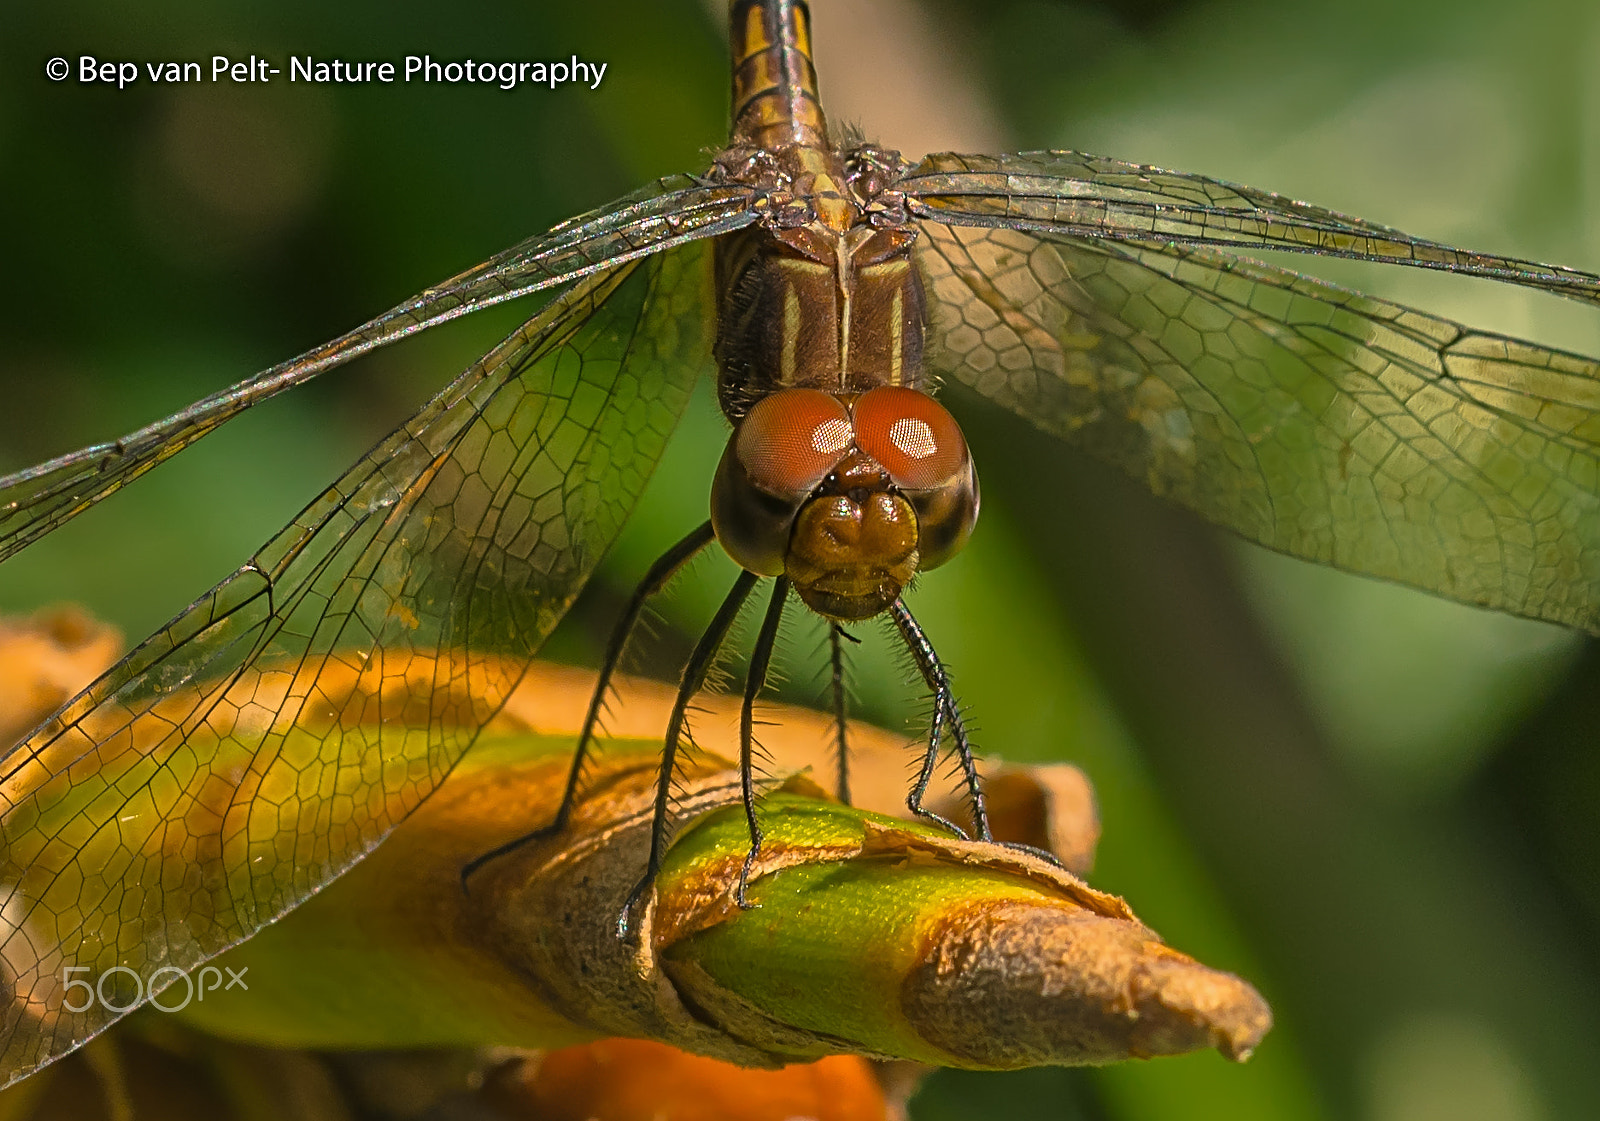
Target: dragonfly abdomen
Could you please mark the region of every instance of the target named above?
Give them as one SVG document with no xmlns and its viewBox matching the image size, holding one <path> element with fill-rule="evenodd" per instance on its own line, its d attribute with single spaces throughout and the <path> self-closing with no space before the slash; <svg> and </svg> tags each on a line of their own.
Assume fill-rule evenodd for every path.
<svg viewBox="0 0 1600 1121">
<path fill-rule="evenodd" d="M 818 97 L 815 69 L 811 58 L 809 10 L 800 0 L 735 0 L 730 9 L 730 36 L 733 56 L 732 143 L 773 151 L 796 144 L 817 149 L 828 148 L 826 121 Z"/>
</svg>

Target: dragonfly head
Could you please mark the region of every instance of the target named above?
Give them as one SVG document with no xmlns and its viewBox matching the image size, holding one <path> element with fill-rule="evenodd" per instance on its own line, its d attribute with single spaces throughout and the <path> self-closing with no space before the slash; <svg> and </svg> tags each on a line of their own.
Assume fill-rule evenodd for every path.
<svg viewBox="0 0 1600 1121">
<path fill-rule="evenodd" d="M 863 393 L 835 394 L 804 388 L 784 389 L 762 398 L 737 423 L 719 467 L 712 493 L 712 519 L 719 541 L 734 560 L 749 571 L 768 576 L 788 575 L 805 604 L 828 618 L 847 621 L 869 618 L 887 608 L 916 574 L 944 563 L 964 546 L 977 517 L 979 497 L 976 475 L 966 443 L 954 418 L 928 395 L 913 389 L 884 386 Z"/>
</svg>

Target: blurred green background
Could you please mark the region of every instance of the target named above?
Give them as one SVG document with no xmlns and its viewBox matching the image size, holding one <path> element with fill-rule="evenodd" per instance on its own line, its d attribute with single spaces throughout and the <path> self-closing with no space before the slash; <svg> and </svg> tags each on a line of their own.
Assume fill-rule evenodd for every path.
<svg viewBox="0 0 1600 1121">
<path fill-rule="evenodd" d="M 1286 560 L 1233 542 L 1003 416 L 956 398 L 985 481 L 984 519 L 969 552 L 921 582 L 912 604 L 952 669 L 985 748 L 1019 759 L 1072 759 L 1095 780 L 1106 827 L 1095 883 L 1126 897 L 1174 946 L 1250 978 L 1272 1002 L 1279 1024 L 1251 1063 L 1237 1068 L 1210 1054 L 1096 1070 L 935 1075 L 914 1104 L 915 1117 L 1533 1121 L 1600 1116 L 1600 653 L 1594 641 Z M 659 174 L 702 168 L 725 134 L 727 68 L 718 4 L 687 0 L 533 3 L 163 3 L 8 5 L 0 51 L 0 472 L 121 434 L 328 337 L 513 242 Z M 1234 179 L 1475 248 L 1600 269 L 1600 13 L 1577 0 L 1284 3 L 1279 0 L 815 0 L 824 103 L 891 143 L 934 148 L 1072 147 Z M 227 573 L 363 450 L 509 328 L 521 308 L 484 313 L 373 357 L 256 411 L 0 569 L 0 611 L 78 600 L 139 638 Z M 581 58 L 609 63 L 599 91 L 426 86 L 86 86 L 44 78 L 47 58 L 140 60 L 244 56 Z M 591 661 L 613 609 L 656 550 L 700 519 L 724 432 L 707 396 L 687 422 L 635 523 L 551 650 Z M 1474 323 L 1596 354 L 1600 319 L 1502 286 L 1298 259 L 1294 265 Z M 865 652 L 854 677 L 862 711 L 893 723 L 908 713 L 901 673 L 878 649 Z M 716 560 L 666 608 L 686 629 L 724 581 Z M 811 641 L 797 640 L 788 657 L 794 697 L 817 696 Z"/>
</svg>

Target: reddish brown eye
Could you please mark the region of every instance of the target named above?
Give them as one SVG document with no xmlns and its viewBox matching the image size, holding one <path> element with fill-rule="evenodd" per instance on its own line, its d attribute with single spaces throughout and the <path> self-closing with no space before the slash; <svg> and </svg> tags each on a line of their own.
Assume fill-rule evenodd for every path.
<svg viewBox="0 0 1600 1121">
<path fill-rule="evenodd" d="M 853 416 L 857 445 L 887 470 L 896 485 L 906 490 L 925 490 L 943 485 L 967 468 L 968 454 L 963 435 L 955 419 L 933 399 L 920 391 L 899 387 L 877 387 L 863 394 L 854 405 Z"/>
<path fill-rule="evenodd" d="M 737 456 L 753 483 L 774 495 L 806 495 L 816 488 L 849 449 L 854 435 L 848 411 L 836 398 L 815 389 L 785 389 L 757 401 L 742 421 L 736 439 Z"/>
</svg>

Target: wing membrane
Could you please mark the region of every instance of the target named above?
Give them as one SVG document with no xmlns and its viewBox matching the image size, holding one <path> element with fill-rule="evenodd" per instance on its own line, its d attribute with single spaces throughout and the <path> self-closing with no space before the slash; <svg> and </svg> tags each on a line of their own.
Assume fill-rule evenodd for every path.
<svg viewBox="0 0 1600 1121">
<path fill-rule="evenodd" d="M 1161 495 L 1269 547 L 1333 566 L 1403 582 L 1459 600 L 1600 632 L 1600 366 L 1593 360 L 1486 332 L 1281 270 L 1196 246 L 1036 236 L 1014 230 L 929 225 L 921 258 L 935 306 L 936 363 L 953 377 L 1042 428 L 1116 463 Z"/>
<path fill-rule="evenodd" d="M 1591 304 L 1600 304 L 1600 277 L 1573 269 L 1463 250 L 1260 190 L 1215 179 L 1069 151 L 1045 151 L 996 156 L 943 154 L 929 156 L 895 185 L 906 194 L 910 213 L 949 224 L 1015 228 L 1047 235 L 1220 246 L 1236 249 L 1273 249 L 1430 268 L 1492 278 L 1553 293 Z"/>
<path fill-rule="evenodd" d="M 663 179 L 607 206 L 568 221 L 419 294 L 339 338 L 261 372 L 170 417 L 110 443 L 92 446 L 0 479 L 0 562 L 251 406 L 370 351 L 459 316 L 585 276 L 604 268 L 694 240 L 734 230 L 754 220 L 752 191 L 745 187 L 707 184 L 687 175 Z"/>
<path fill-rule="evenodd" d="M 692 245 L 583 278 L 373 450 L 238 571 L 151 638 L 0 762 L 0 1018 L 0 1059 L 7 1082 L 81 1043 L 116 1017 L 99 999 L 83 1012 L 66 977 L 110 978 L 112 1005 L 132 1004 L 133 976 L 154 990 L 290 909 L 365 853 L 438 784 L 511 690 L 629 515 L 709 357 L 710 271 L 704 247 Z"/>
</svg>

